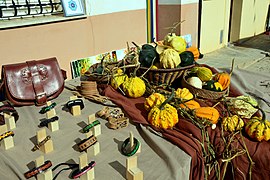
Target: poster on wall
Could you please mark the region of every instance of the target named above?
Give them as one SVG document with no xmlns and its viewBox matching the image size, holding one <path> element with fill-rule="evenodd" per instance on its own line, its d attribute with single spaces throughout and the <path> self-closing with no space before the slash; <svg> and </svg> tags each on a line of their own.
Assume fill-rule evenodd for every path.
<svg viewBox="0 0 270 180">
<path fill-rule="evenodd" d="M 70 65 L 71 67 L 71 71 L 72 77 L 73 79 L 79 77 L 85 73 L 93 64 L 100 63 L 103 57 L 105 62 L 115 62 L 121 60 L 122 60 L 125 55 L 126 51 L 126 49 L 120 49 L 122 50 L 118 50 L 104 53 L 93 56 L 80 59 L 71 61 Z"/>
</svg>

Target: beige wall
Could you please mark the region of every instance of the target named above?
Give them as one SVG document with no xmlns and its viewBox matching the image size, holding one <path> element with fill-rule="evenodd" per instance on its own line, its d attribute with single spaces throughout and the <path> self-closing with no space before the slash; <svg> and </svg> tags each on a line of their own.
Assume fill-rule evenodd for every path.
<svg viewBox="0 0 270 180">
<path fill-rule="evenodd" d="M 101 53 L 113 50 L 121 49 L 126 47 L 126 42 L 134 41 L 140 44 L 146 43 L 146 12 L 144 8 L 143 10 L 137 10 L 120 12 L 94 16 L 90 16 L 84 19 L 34 26 L 14 29 L 0 30 L 0 37 L 1 41 L 0 48 L 0 53 L 1 65 L 11 63 L 23 62 L 27 60 L 46 58 L 56 56 L 62 68 L 68 71 L 68 78 L 71 78 L 69 62 L 73 60 L 91 56 Z"/>
<path fill-rule="evenodd" d="M 198 30 L 198 3 L 193 3 L 189 4 L 185 4 L 179 5 L 180 4 L 170 5 L 159 5 L 158 8 L 158 18 L 157 16 L 158 25 L 157 30 L 158 28 L 158 35 L 157 39 L 162 41 L 166 34 L 170 32 L 171 31 L 165 28 L 170 27 L 176 22 L 179 22 L 183 20 L 185 20 L 186 21 L 181 24 L 181 27 L 176 28 L 176 34 L 178 35 L 182 35 L 191 34 L 192 38 L 192 44 L 196 46 L 197 46 Z"/>
</svg>

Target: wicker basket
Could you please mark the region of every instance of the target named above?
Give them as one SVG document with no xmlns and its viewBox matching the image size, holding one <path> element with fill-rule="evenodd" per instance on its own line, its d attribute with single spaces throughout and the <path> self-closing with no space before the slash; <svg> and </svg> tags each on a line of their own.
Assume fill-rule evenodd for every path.
<svg viewBox="0 0 270 180">
<path fill-rule="evenodd" d="M 185 88 L 189 89 L 190 92 L 194 95 L 201 98 L 210 99 L 218 99 L 222 97 L 227 93 L 228 89 L 225 90 L 220 92 L 213 91 L 204 89 L 200 89 L 195 87 L 191 85 L 186 81 L 189 71 L 187 70 L 186 70 L 183 75 L 183 78 L 181 80 L 181 84 L 183 88 Z"/>
<path fill-rule="evenodd" d="M 194 67 L 194 65 L 190 65 L 190 66 L 183 67 L 170 69 L 149 69 L 145 67 L 140 67 L 138 70 L 138 74 L 141 75 L 145 73 L 145 72 L 147 73 L 143 76 L 149 81 L 150 84 L 158 86 L 162 85 L 169 86 L 178 78 L 182 75 L 183 75 L 184 71 L 193 67 Z"/>
<path fill-rule="evenodd" d="M 88 81 L 96 81 L 98 83 L 107 84 L 109 82 L 111 74 L 112 69 L 117 66 L 119 62 L 111 62 L 109 63 L 105 63 L 105 69 L 107 70 L 104 70 L 103 74 L 100 74 L 95 72 L 97 68 L 101 65 L 101 63 L 97 63 L 92 65 L 84 75 Z"/>
</svg>

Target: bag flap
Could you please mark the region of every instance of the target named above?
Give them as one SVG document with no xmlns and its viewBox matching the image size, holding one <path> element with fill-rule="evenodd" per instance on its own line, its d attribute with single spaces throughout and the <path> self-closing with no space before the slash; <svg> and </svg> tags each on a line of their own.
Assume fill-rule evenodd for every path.
<svg viewBox="0 0 270 180">
<path fill-rule="evenodd" d="M 5 85 L 9 92 L 13 98 L 24 100 L 32 100 L 36 99 L 36 95 L 32 83 L 32 78 L 30 70 L 27 63 L 20 63 L 16 64 L 3 65 L 2 70 L 2 75 L 5 81 Z M 49 97 L 61 89 L 64 85 L 64 79 L 60 68 L 56 58 L 52 58 L 35 61 L 38 68 L 39 75 L 38 75 L 42 83 L 44 91 L 47 97 Z"/>
</svg>

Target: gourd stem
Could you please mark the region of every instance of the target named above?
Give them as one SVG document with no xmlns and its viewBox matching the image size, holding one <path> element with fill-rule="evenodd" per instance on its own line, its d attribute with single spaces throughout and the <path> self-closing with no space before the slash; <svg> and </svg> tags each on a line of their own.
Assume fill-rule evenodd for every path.
<svg viewBox="0 0 270 180">
<path fill-rule="evenodd" d="M 174 96 L 175 93 L 173 88 L 172 87 L 172 92 L 170 96 L 169 95 L 169 99 L 168 97 L 160 106 L 159 109 L 162 110 L 166 104 L 172 100 Z"/>
<path fill-rule="evenodd" d="M 259 107 L 256 108 L 261 112 L 262 116 L 262 121 L 265 122 L 266 120 L 266 115 L 264 111 Z"/>
</svg>

